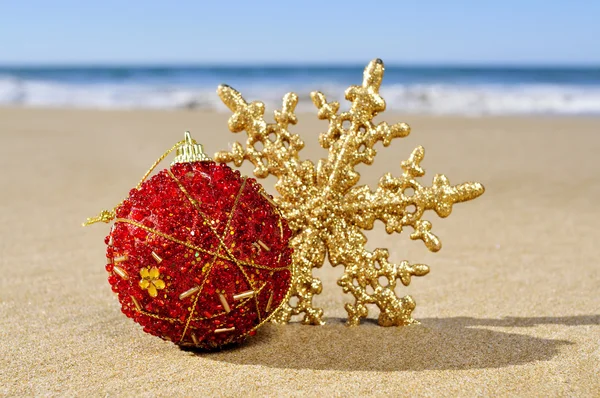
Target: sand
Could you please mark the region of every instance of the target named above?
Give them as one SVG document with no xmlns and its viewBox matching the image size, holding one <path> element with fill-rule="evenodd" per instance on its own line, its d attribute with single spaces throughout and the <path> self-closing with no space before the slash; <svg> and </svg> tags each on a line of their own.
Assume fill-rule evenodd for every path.
<svg viewBox="0 0 600 398">
<path fill-rule="evenodd" d="M 373 166 L 360 168 L 364 181 L 373 185 L 384 172 L 400 173 L 399 164 L 418 143 L 425 147 L 426 183 L 439 171 L 455 182 L 478 180 L 487 187 L 486 194 L 472 203 L 457 205 L 449 219 L 428 216 L 445 247 L 438 253 L 428 253 L 421 242 L 411 241 L 407 235 L 386 235 L 382 227 L 368 232 L 369 248 L 389 247 L 392 259 L 428 263 L 432 272 L 399 292 L 412 294 L 418 304 L 414 315 L 422 325 L 383 329 L 370 320 L 355 329 L 343 326 L 345 296 L 334 283 L 343 269 L 326 266 L 316 272 L 324 280 L 324 292 L 316 301 L 327 311 L 326 327 L 268 325 L 242 347 L 211 354 L 187 352 L 142 332 L 140 327 L 122 314 L 106 280 L 103 239 L 109 227 L 101 223 L 84 229 L 79 224 L 87 217 L 119 202 L 152 162 L 189 128 L 210 154 L 238 138 L 226 130 L 227 114 L 192 111 L 109 111 L 0 109 L 0 217 L 0 395 L 157 396 L 357 396 L 362 395 L 461 396 L 600 396 L 600 265 L 598 261 L 600 176 L 600 118 L 487 117 L 483 118 L 431 117 L 386 114 L 386 121 L 406 121 L 414 128 L 411 136 L 381 149 Z M 323 156 L 316 139 L 326 124 L 307 113 L 296 128 L 307 144 L 303 156 L 313 159 Z M 272 191 L 272 179 L 264 184 Z"/>
</svg>

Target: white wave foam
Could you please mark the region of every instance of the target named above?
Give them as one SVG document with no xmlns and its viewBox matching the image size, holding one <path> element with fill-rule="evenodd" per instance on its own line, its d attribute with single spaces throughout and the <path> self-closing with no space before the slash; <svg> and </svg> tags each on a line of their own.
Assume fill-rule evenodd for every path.
<svg viewBox="0 0 600 398">
<path fill-rule="evenodd" d="M 9 105 L 62 107 L 91 108 L 177 108 L 196 104 L 200 107 L 210 106 L 211 99 L 206 90 L 192 90 L 157 86 L 105 84 L 62 84 L 31 81 L 22 81 L 15 79 L 0 79 L 0 104 Z"/>
<path fill-rule="evenodd" d="M 515 114 L 600 114 L 600 87 L 561 86 L 555 85 L 513 85 L 509 86 L 491 85 L 468 86 L 436 85 L 425 86 L 421 85 L 413 86 L 396 86 L 382 89 L 382 94 L 391 108 L 409 112 L 421 113 L 444 114 L 489 115 Z"/>
<path fill-rule="evenodd" d="M 477 115 L 526 114 L 600 114 L 600 87 L 553 85 L 394 85 L 381 88 L 381 92 L 387 103 L 389 109 L 411 113 Z M 201 108 L 225 110 L 215 92 L 215 88 L 199 87 L 182 88 L 173 86 L 110 84 L 67 84 L 20 80 L 10 77 L 0 78 L 0 105 L 90 108 Z M 294 88 L 272 85 L 249 85 L 239 88 L 248 100 L 259 98 L 271 107 L 279 107 L 282 94 Z M 319 88 L 327 95 L 329 100 L 341 100 L 345 87 L 331 85 Z M 301 88 L 299 110 L 314 110 L 309 97 L 309 89 Z"/>
</svg>

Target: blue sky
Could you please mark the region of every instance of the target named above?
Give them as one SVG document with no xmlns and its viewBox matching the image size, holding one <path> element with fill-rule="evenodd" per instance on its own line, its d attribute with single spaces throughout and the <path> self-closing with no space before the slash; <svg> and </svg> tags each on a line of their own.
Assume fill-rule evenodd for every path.
<svg viewBox="0 0 600 398">
<path fill-rule="evenodd" d="M 390 64 L 600 64 L 600 1 L 507 0 L 499 1 L 422 0 L 402 1 L 373 0 L 353 1 L 326 0 L 266 1 L 257 0 L 179 1 L 86 1 L 44 0 L 18 1 L 0 0 L 0 64 L 26 64 L 211 63 L 360 63 L 378 56 Z"/>
</svg>

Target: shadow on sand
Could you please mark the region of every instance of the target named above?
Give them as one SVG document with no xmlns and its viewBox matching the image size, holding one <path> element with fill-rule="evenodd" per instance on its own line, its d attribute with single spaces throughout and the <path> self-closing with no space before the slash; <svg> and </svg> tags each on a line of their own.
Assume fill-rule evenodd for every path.
<svg viewBox="0 0 600 398">
<path fill-rule="evenodd" d="M 600 315 L 560 317 L 513 317 L 498 319 L 480 319 L 464 317 L 420 319 L 421 324 L 407 327 L 393 328 L 378 327 L 374 320 L 364 322 L 360 327 L 350 328 L 345 326 L 342 319 L 328 319 L 327 324 L 321 327 L 311 327 L 295 323 L 285 326 L 269 324 L 262 328 L 257 335 L 241 346 L 213 353 L 195 353 L 215 360 L 238 364 L 267 366 L 277 368 L 358 371 L 385 371 L 495 368 L 548 360 L 557 355 L 561 346 L 574 344 L 568 341 L 541 338 L 515 333 L 516 329 L 550 324 L 567 326 L 588 325 L 600 325 Z M 510 332 L 490 330 L 486 327 L 502 327 L 511 328 Z"/>
</svg>

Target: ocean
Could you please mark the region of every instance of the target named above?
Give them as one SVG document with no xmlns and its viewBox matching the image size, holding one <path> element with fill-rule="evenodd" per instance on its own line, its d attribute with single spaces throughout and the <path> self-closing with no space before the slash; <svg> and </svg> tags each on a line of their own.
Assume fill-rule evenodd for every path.
<svg viewBox="0 0 600 398">
<path fill-rule="evenodd" d="M 156 109 L 197 108 L 225 110 L 215 92 L 217 84 L 226 83 L 241 91 L 247 100 L 261 100 L 273 109 L 279 106 L 281 97 L 288 91 L 294 91 L 300 95 L 299 111 L 314 109 L 308 93 L 315 90 L 323 91 L 329 99 L 343 100 L 343 93 L 349 85 L 361 83 L 364 65 L 348 66 L 143 66 L 81 67 L 0 67 L 0 105 L 48 107 L 105 108 L 152 108 Z M 600 115 L 600 67 L 424 67 L 387 65 L 381 92 L 387 103 L 388 110 L 424 114 L 489 115 L 518 114 L 575 115 Z"/>
</svg>

